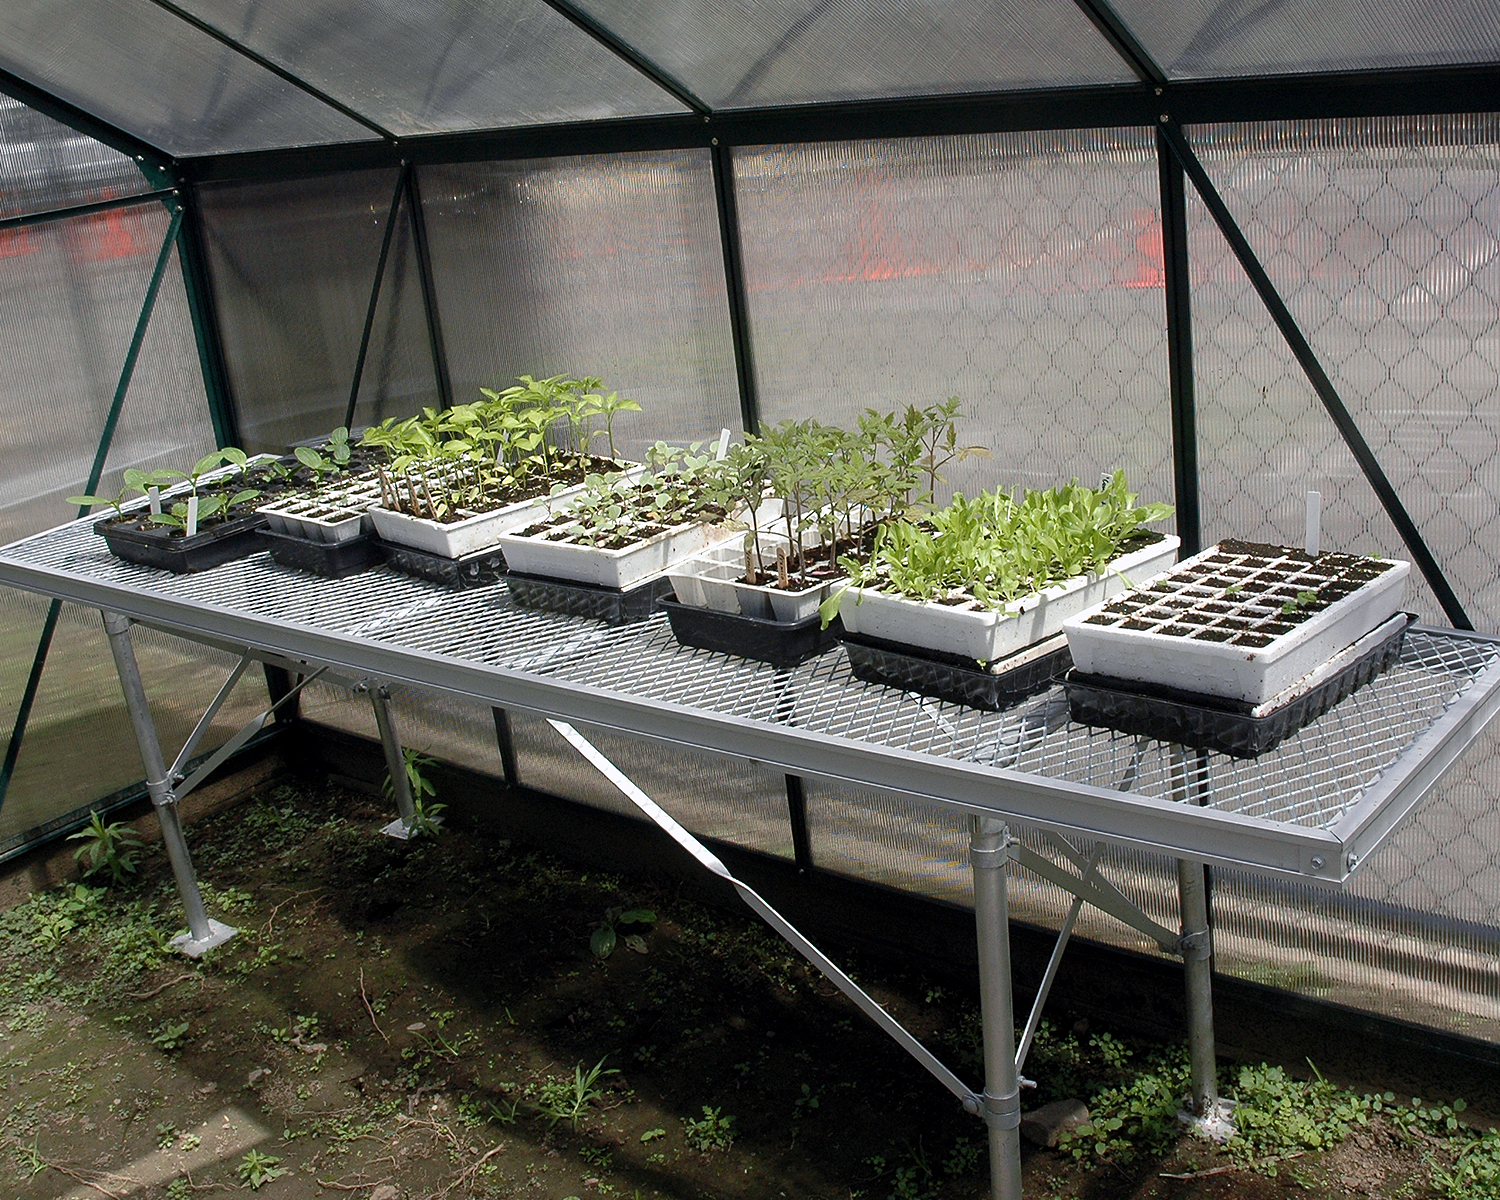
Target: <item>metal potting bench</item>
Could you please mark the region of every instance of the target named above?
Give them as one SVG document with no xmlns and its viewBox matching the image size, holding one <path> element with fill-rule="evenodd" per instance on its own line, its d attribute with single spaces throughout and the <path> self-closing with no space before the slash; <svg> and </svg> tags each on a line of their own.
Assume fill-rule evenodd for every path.
<svg viewBox="0 0 1500 1200">
<path fill-rule="evenodd" d="M 182 768 L 235 680 L 255 660 L 370 691 L 401 810 L 390 832 L 406 832 L 413 813 L 385 689 L 392 683 L 409 684 L 541 714 L 651 818 L 717 872 L 961 1100 L 989 1129 L 993 1194 L 1005 1200 L 1020 1196 L 1020 1084 L 1011 995 L 1006 872 L 1012 861 L 1063 886 L 1076 897 L 1021 1040 L 1022 1061 L 1079 905 L 1092 902 L 1185 959 L 1194 1111 L 1208 1125 L 1217 1118 L 1204 862 L 1339 887 L 1430 791 L 1478 736 L 1500 706 L 1500 638 L 1415 626 L 1397 666 L 1273 751 L 1249 762 L 1073 724 L 1060 686 L 995 714 L 859 682 L 837 651 L 791 670 L 679 647 L 661 618 L 623 627 L 518 608 L 503 584 L 455 594 L 381 568 L 340 582 L 287 571 L 260 554 L 198 575 L 175 576 L 117 561 L 84 519 L 0 548 L 0 582 L 101 610 L 188 920 L 182 949 L 197 954 L 233 934 L 205 913 L 177 816 L 177 800 L 270 718 L 264 713 L 186 780 Z M 972 1092 L 572 728 L 573 720 L 910 795 L 970 815 L 985 1054 L 984 1093 Z M 242 660 L 172 767 L 163 760 L 131 644 L 132 621 L 232 651 Z M 1172 931 L 1151 920 L 1096 872 L 1101 844 L 1119 843 L 1178 858 L 1182 927 Z M 1043 857 L 1009 837 L 1011 820 L 1043 829 L 1058 858 Z M 1091 855 L 1067 838 L 1097 843 Z"/>
</svg>

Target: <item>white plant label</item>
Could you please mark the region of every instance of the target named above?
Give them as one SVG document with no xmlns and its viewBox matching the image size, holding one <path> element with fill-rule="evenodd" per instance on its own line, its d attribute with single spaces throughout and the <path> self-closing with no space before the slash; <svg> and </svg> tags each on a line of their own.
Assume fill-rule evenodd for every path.
<svg viewBox="0 0 1500 1200">
<path fill-rule="evenodd" d="M 1308 491 L 1307 496 L 1305 535 L 1305 549 L 1310 556 L 1317 556 L 1320 552 L 1321 493 L 1317 491 Z"/>
<path fill-rule="evenodd" d="M 160 496 L 160 489 L 155 485 L 148 487 L 149 510 L 152 515 L 160 515 L 161 511 Z"/>
<path fill-rule="evenodd" d="M 718 443 L 716 455 L 716 460 L 721 461 L 726 457 L 732 432 L 726 428 L 721 429 L 721 436 Z"/>
<path fill-rule="evenodd" d="M 198 510 L 198 495 L 190 494 L 187 501 L 187 511 L 185 527 L 185 537 L 193 537 L 197 532 Z"/>
</svg>

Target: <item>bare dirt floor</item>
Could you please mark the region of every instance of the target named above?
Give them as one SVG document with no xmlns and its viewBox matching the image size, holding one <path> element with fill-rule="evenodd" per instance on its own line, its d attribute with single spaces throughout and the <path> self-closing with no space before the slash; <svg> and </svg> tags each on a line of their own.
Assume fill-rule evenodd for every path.
<svg viewBox="0 0 1500 1200">
<path fill-rule="evenodd" d="M 189 830 L 210 911 L 240 933 L 196 963 L 169 950 L 181 916 L 163 855 L 148 847 L 136 874 L 118 884 L 101 875 L 38 894 L 0 916 L 0 1196 L 23 1200 L 210 1197 L 257 1190 L 270 1200 L 350 1196 L 365 1200 L 462 1197 L 944 1200 L 989 1194 L 983 1127 L 750 914 L 711 909 L 681 898 L 672 883 L 591 873 L 455 821 L 438 836 L 403 843 L 380 835 L 386 808 L 370 798 L 316 783 L 279 780 Z M 1247 1137 L 1220 1149 L 1183 1133 L 1174 1116 L 1184 1077 L 1181 1048 L 1133 1041 L 1062 1017 L 1046 1027 L 1027 1070 L 1041 1082 L 1028 1107 L 1072 1095 L 1092 1105 L 1093 1123 L 1061 1149 L 1025 1148 L 1027 1197 L 1145 1198 L 1314 1196 L 1493 1197 L 1495 1157 L 1452 1109 L 1321 1086 L 1304 1064 L 1224 1069 L 1225 1090 L 1240 1094 Z M 954 985 L 856 958 L 859 981 L 971 1082 L 978 1076 L 977 999 Z"/>
</svg>

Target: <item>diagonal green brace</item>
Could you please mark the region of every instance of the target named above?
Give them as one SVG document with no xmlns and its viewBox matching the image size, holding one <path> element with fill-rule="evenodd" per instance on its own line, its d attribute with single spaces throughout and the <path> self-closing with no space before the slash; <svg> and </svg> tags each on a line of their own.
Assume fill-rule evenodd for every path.
<svg viewBox="0 0 1500 1200">
<path fill-rule="evenodd" d="M 87 481 L 82 491 L 92 494 L 98 486 L 154 307 L 181 224 L 181 209 L 174 205 L 172 218 L 161 248 L 124 362 Z M 50 603 L 26 686 L 17 713 L 4 760 L 0 765 L 0 808 L 3 808 L 60 613 L 61 601 L 54 600 Z M 88 514 L 86 505 L 77 512 L 80 518 Z"/>
</svg>

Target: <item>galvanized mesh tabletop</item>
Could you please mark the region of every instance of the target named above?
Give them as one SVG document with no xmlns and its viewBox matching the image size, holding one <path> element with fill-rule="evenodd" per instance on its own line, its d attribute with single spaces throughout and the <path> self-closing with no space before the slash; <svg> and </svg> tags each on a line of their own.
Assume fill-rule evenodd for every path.
<svg viewBox="0 0 1500 1200">
<path fill-rule="evenodd" d="M 1260 870 L 1339 882 L 1392 830 L 1472 741 L 1495 711 L 1500 642 L 1493 638 L 1414 626 L 1399 661 L 1391 670 L 1261 758 L 1247 761 L 1074 724 L 1061 685 L 996 714 L 856 680 L 839 649 L 790 670 L 677 645 L 663 617 L 624 627 L 525 609 L 514 604 L 504 584 L 454 593 L 382 568 L 341 581 L 278 568 L 263 552 L 197 575 L 175 576 L 114 559 L 86 521 L 61 527 L 0 549 L 0 582 L 131 616 L 183 634 L 542 712 L 909 793 L 972 810 L 994 811 L 1068 831 Z"/>
</svg>

